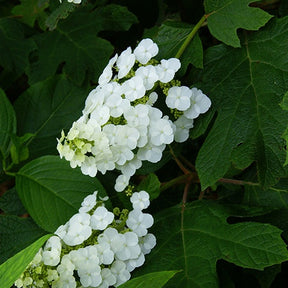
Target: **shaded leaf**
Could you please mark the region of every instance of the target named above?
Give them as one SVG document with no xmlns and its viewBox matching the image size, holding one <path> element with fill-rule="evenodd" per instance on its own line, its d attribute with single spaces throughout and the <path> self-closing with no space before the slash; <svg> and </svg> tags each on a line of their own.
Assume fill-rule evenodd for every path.
<svg viewBox="0 0 288 288">
<path fill-rule="evenodd" d="M 24 28 L 23 24 L 12 19 L 6 18 L 2 18 L 0 21 L 0 65 L 9 70 L 15 71 L 17 73 L 23 73 L 29 63 L 28 57 L 31 52 L 36 48 L 33 40 L 25 38 Z"/>
<path fill-rule="evenodd" d="M 248 186 L 248 184 L 245 188 L 244 201 L 243 199 L 244 204 L 246 204 L 252 206 L 260 206 L 265 207 L 265 206 L 273 208 L 288 208 L 288 179 L 281 179 L 277 185 L 270 187 L 267 189 L 262 189 L 261 187 L 255 186 Z"/>
<path fill-rule="evenodd" d="M 22 218 L 15 216 L 9 215 L 0 215 L 0 252 L 1 250 L 0 259 L 0 263 L 2 263 L 12 256 L 20 251 L 47 233 L 43 230 L 37 226 L 31 218 Z"/>
<path fill-rule="evenodd" d="M 11 135 L 16 132 L 16 118 L 15 113 L 13 107 L 2 89 L 0 89 L 0 104 L 1 102 L 0 109 L 0 158 L 4 159 L 8 156 L 9 152 L 9 148 L 11 143 Z"/>
<path fill-rule="evenodd" d="M 222 0 L 218 1 L 212 0 L 205 0 L 204 3 L 206 13 L 208 17 L 208 27 L 211 33 L 214 37 L 228 45 L 235 47 L 240 47 L 240 41 L 237 35 L 237 29 L 241 28 L 248 30 L 257 30 L 261 27 L 265 25 L 272 16 L 262 10 L 258 8 L 253 7 L 249 7 L 250 2 L 256 2 L 253 0 Z"/>
<path fill-rule="evenodd" d="M 159 213 L 155 218 L 154 228 L 151 231 L 156 235 L 157 241 L 157 245 L 147 257 L 146 265 L 140 270 L 143 275 L 147 271 L 160 271 L 164 269 L 180 269 L 184 271 L 179 273 L 164 287 L 192 287 L 218 287 L 218 282 L 216 268 L 216 261 L 222 259 L 242 267 L 262 270 L 266 267 L 283 262 L 288 259 L 288 253 L 284 242 L 281 237 L 281 230 L 268 224 L 264 224 L 249 222 L 230 224 L 227 223 L 227 217 L 229 217 L 230 211 L 222 206 L 214 202 L 202 201 L 196 201 L 187 206 L 182 214 L 180 206 L 170 208 Z"/>
<path fill-rule="evenodd" d="M 78 212 L 81 203 L 85 197 L 97 190 L 102 197 L 106 196 L 106 192 L 100 182 L 95 178 L 83 175 L 79 169 L 72 169 L 67 161 L 61 159 L 57 156 L 44 156 L 30 162 L 20 169 L 16 176 L 16 188 L 20 198 L 27 211 L 38 225 L 47 231 L 54 232 L 60 225 L 65 224 L 72 215 Z"/>
<path fill-rule="evenodd" d="M 164 286 L 175 274 L 179 272 L 180 271 L 160 271 L 162 272 L 157 272 L 146 274 L 128 281 L 118 287 L 123 288 L 149 288 L 151 287 L 156 288 L 160 288 Z"/>
<path fill-rule="evenodd" d="M 16 190 L 15 187 L 14 187 L 9 190 L 6 191 L 0 198 L 0 208 L 5 214 L 22 215 L 27 212 L 23 206 L 22 203 L 19 198 Z"/>
<path fill-rule="evenodd" d="M 137 191 L 139 191 L 143 190 L 148 192 L 150 196 L 150 200 L 156 199 L 159 196 L 160 192 L 160 187 L 161 183 L 158 178 L 154 173 L 150 173 L 147 177 L 145 177 L 137 187 Z"/>
<path fill-rule="evenodd" d="M 62 3 L 46 18 L 45 24 L 49 29 L 50 31 L 54 30 L 57 26 L 59 20 L 64 19 L 66 19 L 70 14 L 70 13 L 74 11 L 77 6 L 70 2 L 66 2 L 66 1 Z"/>
<path fill-rule="evenodd" d="M 27 142 L 33 137 L 34 137 L 34 134 L 28 133 L 20 137 L 14 135 L 10 138 L 12 138 L 12 142 L 13 144 L 11 146 L 10 151 L 12 162 L 15 164 L 19 164 L 20 162 L 25 160 L 29 158 L 29 150 L 27 146 Z"/>
<path fill-rule="evenodd" d="M 288 72 L 287 68 L 288 54 L 284 52 L 288 44 L 288 17 L 272 22 L 263 30 L 246 37 L 241 49 L 230 48 L 223 45 L 212 47 L 206 54 L 205 67 L 202 79 L 204 92 L 211 98 L 212 104 L 217 110 L 216 120 L 201 149 L 196 160 L 196 168 L 199 174 L 202 187 L 204 189 L 213 184 L 225 175 L 231 164 L 240 169 L 244 169 L 256 160 L 259 183 L 266 187 L 275 184 L 282 177 L 286 175 L 287 171 L 283 166 L 286 154 L 284 147 L 285 143 L 282 135 L 288 123 L 288 113 L 282 110 L 279 104 L 282 100 L 283 94 L 288 90 Z"/>
<path fill-rule="evenodd" d="M 128 30 L 132 24 L 136 22 L 136 17 L 124 7 L 117 5 L 110 5 L 96 9 L 94 12 L 88 13 L 80 9 L 71 14 L 68 18 L 60 22 L 55 30 L 43 34 L 36 40 L 39 46 L 39 60 L 33 65 L 29 74 L 31 84 L 43 80 L 50 76 L 55 74 L 60 64 L 62 65 L 65 72 L 76 84 L 81 85 L 86 77 L 90 80 L 97 81 L 103 69 L 107 64 L 110 57 L 113 51 L 113 47 L 108 41 L 98 37 L 97 35 L 100 31 L 107 30 L 113 30 L 118 31 L 122 29 Z"/>
<path fill-rule="evenodd" d="M 63 76 L 54 77 L 45 81 L 37 83 L 28 89 L 15 101 L 14 105 L 18 121 L 18 134 L 22 135 L 28 133 L 34 134 L 29 143 L 30 157 L 33 158 L 49 154 L 58 154 L 56 148 L 57 142 L 56 138 L 60 137 L 62 129 L 70 128 L 73 121 L 79 117 L 81 113 L 81 107 L 83 106 L 88 93 L 85 89 L 82 89 L 74 85 Z"/>
<path fill-rule="evenodd" d="M 41 247 L 51 235 L 45 235 L 23 250 L 9 259 L 4 263 L 0 266 L 0 278 L 1 288 L 10 288 L 13 284 L 20 276 L 27 266 L 33 259 L 36 254 Z"/>
<path fill-rule="evenodd" d="M 261 288 L 270 288 L 277 274 L 279 274 L 281 271 L 281 265 L 273 265 L 273 266 L 265 268 L 264 271 L 253 271 L 253 274 L 252 271 L 250 273 L 254 275 L 258 280 Z"/>
<path fill-rule="evenodd" d="M 49 0 L 20 0 L 21 4 L 15 6 L 12 10 L 12 14 L 14 15 L 21 16 L 21 21 L 26 24 L 32 27 L 34 26 L 36 20 L 39 20 L 40 23 L 43 22 L 46 15 L 44 11 L 49 5 Z"/>
<path fill-rule="evenodd" d="M 159 27 L 158 32 L 154 31 L 152 36 L 154 41 L 158 44 L 159 50 L 157 57 L 159 59 L 167 59 L 173 57 L 175 57 L 178 51 L 190 32 L 191 32 L 194 26 L 186 24 L 182 22 L 166 21 Z M 197 68 L 203 68 L 203 51 L 202 44 L 200 38 L 197 33 L 188 46 L 185 50 L 181 57 L 181 70 L 184 74 L 187 68 L 190 63 L 194 65 Z"/>
</svg>

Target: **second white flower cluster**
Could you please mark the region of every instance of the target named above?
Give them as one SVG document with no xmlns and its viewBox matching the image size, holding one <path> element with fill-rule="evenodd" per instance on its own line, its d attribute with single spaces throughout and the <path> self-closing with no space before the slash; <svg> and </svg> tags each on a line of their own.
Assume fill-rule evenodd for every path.
<svg viewBox="0 0 288 288">
<path fill-rule="evenodd" d="M 158 46 L 150 39 L 143 39 L 133 51 L 130 46 L 118 56 L 117 54 L 110 60 L 99 79 L 99 84 L 87 97 L 82 117 L 73 123 L 72 127 L 66 137 L 63 132 L 57 146 L 60 156 L 69 161 L 72 168 L 79 166 L 83 174 L 95 177 L 99 170 L 103 175 L 108 171 L 116 169 L 122 173 L 116 180 L 115 191 L 123 191 L 127 186 L 130 179 L 141 166 L 143 161 L 155 163 L 161 160 L 163 152 L 166 146 L 174 141 L 183 142 L 189 138 L 189 131 L 193 126 L 193 120 L 209 109 L 211 102 L 209 98 L 196 88 L 191 89 L 185 86 L 173 86 L 173 79 L 181 64 L 179 59 L 171 58 L 167 60 L 163 59 L 159 62 L 152 58 L 158 54 Z M 177 116 L 172 121 L 168 115 L 164 115 L 159 108 L 155 107 L 157 99 L 162 97 L 168 108 L 173 110 Z"/>
<path fill-rule="evenodd" d="M 101 288 L 116 287 L 130 279 L 130 272 L 144 263 L 146 254 L 150 253 L 151 249 L 156 245 L 156 237 L 152 234 L 148 233 L 147 229 L 153 225 L 153 217 L 149 214 L 141 211 L 149 206 L 150 202 L 148 193 L 143 191 L 133 193 L 130 199 L 134 209 L 128 213 L 128 210 L 120 211 L 113 213 L 107 210 L 104 204 L 105 199 L 101 201 L 97 201 L 97 193 L 87 196 L 82 203 L 78 213 L 71 217 L 69 221 L 64 225 L 60 226 L 55 233 L 56 235 L 48 239 L 43 249 L 41 249 L 27 269 L 15 283 L 16 287 L 38 288 L 42 287 L 63 288 L 97 287 Z"/>
</svg>

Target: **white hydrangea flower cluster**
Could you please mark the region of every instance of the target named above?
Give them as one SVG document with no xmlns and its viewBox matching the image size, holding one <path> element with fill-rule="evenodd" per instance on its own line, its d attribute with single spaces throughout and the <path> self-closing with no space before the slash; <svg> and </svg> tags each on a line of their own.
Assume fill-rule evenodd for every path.
<svg viewBox="0 0 288 288">
<path fill-rule="evenodd" d="M 67 0 L 67 2 L 76 4 L 80 4 L 82 0 Z M 62 0 L 58 0 L 60 1 L 61 4 L 62 2 Z"/>
<path fill-rule="evenodd" d="M 125 209 L 121 212 L 119 208 L 114 209 L 112 214 L 105 206 L 105 199 L 101 199 L 97 201 L 97 191 L 86 197 L 82 203 L 78 213 L 71 217 L 69 221 L 64 225 L 62 225 L 56 230 L 55 235 L 48 239 L 44 247 L 40 249 L 37 254 L 21 276 L 14 284 L 18 288 L 70 288 L 97 287 L 101 288 L 116 287 L 129 280 L 134 269 L 143 265 L 145 259 L 145 255 L 150 253 L 151 249 L 156 245 L 156 239 L 154 235 L 149 233 L 147 229 L 151 227 L 154 221 L 151 215 L 142 211 L 150 205 L 149 194 L 145 191 L 134 192 L 130 198 L 133 208 L 130 212 Z"/>
<path fill-rule="evenodd" d="M 109 62 L 99 79 L 99 85 L 88 94 L 81 118 L 74 122 L 66 137 L 63 131 L 57 146 L 60 156 L 69 161 L 72 168 L 79 166 L 83 174 L 95 177 L 99 170 L 103 175 L 108 171 L 116 169 L 123 173 L 116 179 L 115 190 L 119 192 L 124 190 L 137 169 L 141 167 L 144 160 L 155 163 L 161 160 L 163 151 L 168 143 L 186 141 L 189 136 L 189 131 L 193 126 L 193 119 L 204 113 L 209 109 L 211 102 L 209 98 L 196 88 L 191 89 L 185 86 L 174 86 L 175 82 L 174 78 L 175 74 L 180 68 L 181 64 L 177 58 L 163 59 L 159 62 L 152 58 L 158 54 L 158 46 L 150 39 L 143 39 L 134 50 L 129 47 L 118 56 L 117 53 Z M 155 106 L 159 93 L 166 98 L 165 103 L 177 116 L 173 121 L 159 109 Z"/>
</svg>

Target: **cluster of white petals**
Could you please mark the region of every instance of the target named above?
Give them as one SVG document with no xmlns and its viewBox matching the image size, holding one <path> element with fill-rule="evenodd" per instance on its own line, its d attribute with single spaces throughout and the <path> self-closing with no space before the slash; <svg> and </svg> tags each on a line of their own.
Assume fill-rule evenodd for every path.
<svg viewBox="0 0 288 288">
<path fill-rule="evenodd" d="M 193 121 L 199 114 L 204 113 L 209 109 L 211 102 L 209 98 L 196 88 L 191 89 L 185 86 L 174 86 L 171 82 L 182 64 L 177 58 L 163 59 L 159 62 L 152 58 L 158 54 L 158 46 L 150 39 L 143 39 L 134 50 L 129 47 L 118 56 L 117 54 L 111 59 L 99 78 L 99 85 L 89 93 L 81 117 L 74 122 L 66 137 L 63 131 L 57 146 L 60 156 L 69 161 L 72 168 L 80 167 L 83 174 L 95 177 L 99 171 L 104 174 L 117 168 L 121 173 L 116 181 L 115 190 L 119 192 L 126 188 L 130 179 L 141 166 L 143 161 L 155 163 L 161 160 L 163 151 L 168 143 L 186 141 L 189 136 L 189 131 L 193 126 Z M 162 111 L 155 106 L 159 97 L 166 97 L 165 102 L 168 108 L 175 111 L 178 116 L 173 119 L 172 115 L 163 115 Z"/>
<path fill-rule="evenodd" d="M 67 0 L 67 2 L 76 4 L 80 4 L 82 0 Z M 62 2 L 62 0 L 58 0 L 60 1 L 61 4 Z"/>
<path fill-rule="evenodd" d="M 95 192 L 84 199 L 78 213 L 72 216 L 66 224 L 60 226 L 56 231 L 54 236 L 50 237 L 44 246 L 37 254 L 18 280 L 13 284 L 18 288 L 40 288 L 44 287 L 61 288 L 71 288 L 96 287 L 101 288 L 116 287 L 129 280 L 134 269 L 144 264 L 145 260 L 145 255 L 150 253 L 151 249 L 156 245 L 156 239 L 154 235 L 149 233 L 147 229 L 151 227 L 154 221 L 152 215 L 141 212 L 150 205 L 149 194 L 145 191 L 139 192 L 134 192 L 130 198 L 133 208 L 130 212 L 126 210 L 111 213 L 105 206 L 105 202 L 108 198 L 102 199 L 97 197 L 97 192 Z"/>
</svg>

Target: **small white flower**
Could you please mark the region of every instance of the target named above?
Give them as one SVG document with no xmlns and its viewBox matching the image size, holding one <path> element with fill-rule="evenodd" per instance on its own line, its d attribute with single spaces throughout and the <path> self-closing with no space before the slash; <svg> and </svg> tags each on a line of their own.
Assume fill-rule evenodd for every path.
<svg viewBox="0 0 288 288">
<path fill-rule="evenodd" d="M 137 158 L 138 158 L 143 161 L 148 161 L 152 163 L 156 163 L 160 161 L 162 157 L 162 153 L 164 150 L 166 146 L 165 144 L 158 146 L 153 145 L 150 143 L 148 143 L 148 144 L 138 150 L 137 154 Z"/>
<path fill-rule="evenodd" d="M 57 270 L 48 269 L 47 272 L 47 280 L 50 282 L 54 281 L 58 279 L 59 279 L 59 275 L 57 271 Z"/>
<path fill-rule="evenodd" d="M 154 221 L 152 216 L 151 215 L 146 213 L 142 213 L 142 211 L 138 209 L 137 210 L 133 210 L 129 212 L 128 218 L 126 222 L 127 227 L 129 228 L 139 236 L 139 237 L 144 236 L 147 234 L 147 228 L 149 228 L 153 225 Z"/>
<path fill-rule="evenodd" d="M 135 259 L 131 259 L 125 262 L 126 264 L 127 270 L 130 272 L 132 272 L 134 269 L 143 265 L 145 261 L 145 257 L 143 253 L 139 253 L 141 254 Z"/>
<path fill-rule="evenodd" d="M 135 158 L 131 160 L 126 162 L 125 164 L 118 167 L 122 174 L 127 176 L 130 177 L 134 175 L 137 169 L 139 169 L 142 165 L 142 161 L 136 157 L 133 157 Z"/>
<path fill-rule="evenodd" d="M 74 2 L 72 3 L 76 4 L 80 4 L 82 0 L 66 0 L 70 3 Z M 60 2 L 61 4 L 61 1 Z"/>
<path fill-rule="evenodd" d="M 99 264 L 109 265 L 113 262 L 114 258 L 114 253 L 111 249 L 110 245 L 106 242 L 104 241 L 94 246 L 97 248 L 97 253 L 99 260 Z"/>
<path fill-rule="evenodd" d="M 152 89 L 154 85 L 159 79 L 158 75 L 154 66 L 150 65 L 146 66 L 142 66 L 137 69 L 135 73 L 135 75 L 142 78 L 145 89 L 148 90 Z"/>
<path fill-rule="evenodd" d="M 81 165 L 81 172 L 85 175 L 89 175 L 91 177 L 95 177 L 97 173 L 98 169 L 97 168 L 96 162 L 94 157 L 90 156 L 85 156 L 85 160 L 84 161 Z"/>
<path fill-rule="evenodd" d="M 154 145 L 159 146 L 163 144 L 169 144 L 173 141 L 174 137 L 173 130 L 170 123 L 167 119 L 163 119 L 163 118 L 151 123 L 149 133 L 151 138 L 151 143 Z"/>
<path fill-rule="evenodd" d="M 113 213 L 108 211 L 105 207 L 101 206 L 96 209 L 91 217 L 90 224 L 93 230 L 104 230 L 108 225 L 112 223 L 114 219 L 114 215 Z"/>
<path fill-rule="evenodd" d="M 99 238 L 97 239 L 99 244 L 106 243 L 110 246 L 112 251 L 115 253 L 121 250 L 122 249 L 125 242 L 125 236 L 124 238 L 123 234 L 119 234 L 117 230 L 114 228 L 109 227 L 101 234 L 97 237 Z"/>
<path fill-rule="evenodd" d="M 113 58 L 110 59 L 108 64 L 104 69 L 98 80 L 99 85 L 103 85 L 109 82 L 111 79 L 113 75 L 113 73 L 112 68 L 116 61 L 118 57 L 117 53 Z"/>
<path fill-rule="evenodd" d="M 79 210 L 80 214 L 82 212 L 88 212 L 93 209 L 96 204 L 96 200 L 98 191 L 95 191 L 94 193 L 85 197 L 81 204 L 81 206 Z"/>
<path fill-rule="evenodd" d="M 90 215 L 86 213 L 77 213 L 71 217 L 67 224 L 67 231 L 63 238 L 63 240 L 67 245 L 72 246 L 78 245 L 82 243 L 90 237 L 92 233 L 92 230 L 90 226 Z"/>
<path fill-rule="evenodd" d="M 135 55 L 133 54 L 132 53 L 131 47 L 129 47 L 121 53 L 117 60 L 116 64 L 119 70 L 118 74 L 118 78 L 120 79 L 126 76 L 134 65 L 135 61 Z"/>
<path fill-rule="evenodd" d="M 153 106 L 156 102 L 158 98 L 158 94 L 156 92 L 152 92 L 151 94 L 150 92 L 149 99 L 146 103 L 148 105 Z"/>
<path fill-rule="evenodd" d="M 60 261 L 60 255 L 61 251 L 57 251 L 56 249 L 52 249 L 48 251 L 43 251 L 42 258 L 43 256 L 43 262 L 45 265 L 52 266 L 57 266 Z"/>
<path fill-rule="evenodd" d="M 69 254 L 67 254 L 62 257 L 60 265 L 57 266 L 57 272 L 59 273 L 60 277 L 59 279 L 69 278 L 73 275 L 75 267 L 75 266 L 72 262 Z"/>
<path fill-rule="evenodd" d="M 186 118 L 193 119 L 197 118 L 199 115 L 200 114 L 207 112 L 211 105 L 211 100 L 200 90 L 196 88 L 193 88 L 191 89 L 192 93 L 190 100 L 190 106 L 188 110 L 184 111 L 184 115 Z"/>
<path fill-rule="evenodd" d="M 180 69 L 181 65 L 180 60 L 176 58 L 171 58 L 167 60 L 163 59 L 162 59 L 159 65 L 156 66 L 156 70 L 159 77 L 159 80 L 163 83 L 167 83 L 171 81 L 174 77 L 176 72 Z"/>
<path fill-rule="evenodd" d="M 185 142 L 188 139 L 189 135 L 189 128 L 190 130 L 193 126 L 193 119 L 189 119 L 182 115 L 174 122 L 176 129 L 175 134 L 174 132 L 175 141 L 179 143 Z"/>
<path fill-rule="evenodd" d="M 132 106 L 124 112 L 124 117 L 127 121 L 129 126 L 133 127 L 142 126 L 148 126 L 148 125 L 150 121 L 148 114 L 149 116 L 149 110 L 147 106 L 148 105 L 141 104 L 139 104 L 135 106 Z"/>
<path fill-rule="evenodd" d="M 119 260 L 116 260 L 112 265 L 110 269 L 112 273 L 116 278 L 116 283 L 114 284 L 116 287 L 126 282 L 130 279 L 131 276 L 129 272 L 126 268 L 126 266 L 124 262 Z"/>
<path fill-rule="evenodd" d="M 134 192 L 130 198 L 130 202 L 132 203 L 134 209 L 137 209 L 142 210 L 148 207 L 150 204 L 149 198 L 149 194 L 145 191 L 141 191 L 139 192 Z"/>
<path fill-rule="evenodd" d="M 109 268 L 103 268 L 101 271 L 102 283 L 97 287 L 100 288 L 107 288 L 115 284 L 116 282 L 116 277 L 114 276 Z"/>
<path fill-rule="evenodd" d="M 126 232 L 125 235 L 124 233 L 125 241 L 122 249 L 116 252 L 116 255 L 117 259 L 124 261 L 131 259 L 135 259 L 140 255 L 141 249 L 139 245 L 138 244 L 138 235 L 133 232 Z"/>
<path fill-rule="evenodd" d="M 138 76 L 135 76 L 126 81 L 122 84 L 122 90 L 125 95 L 126 99 L 130 100 L 128 101 L 133 101 L 137 99 L 142 98 L 145 94 L 145 90 L 146 92 L 142 78 Z"/>
<path fill-rule="evenodd" d="M 190 89 L 188 87 L 184 86 L 180 87 L 174 86 L 169 89 L 168 94 L 166 98 L 166 105 L 170 108 L 174 109 L 176 108 L 178 110 L 183 111 L 187 110 L 190 106 L 190 100 L 192 93 Z"/>
<path fill-rule="evenodd" d="M 149 233 L 144 236 L 145 237 L 140 237 L 139 240 L 139 244 L 144 255 L 149 254 L 151 251 L 156 245 L 156 238 L 153 234 Z"/>
<path fill-rule="evenodd" d="M 129 183 L 130 177 L 125 175 L 119 175 L 116 180 L 116 182 L 114 188 L 117 192 L 121 192 L 127 187 Z"/>
<path fill-rule="evenodd" d="M 57 281 L 53 281 L 52 286 L 52 288 L 76 288 L 77 284 L 74 277 L 72 275 L 70 276 L 64 277 L 60 277 Z"/>
<path fill-rule="evenodd" d="M 156 43 L 155 43 L 150 39 L 149 38 L 141 40 L 137 47 L 136 47 L 134 51 L 134 55 L 136 56 L 136 60 L 137 60 L 142 64 L 146 64 L 150 59 L 158 54 L 159 49 Z"/>
</svg>

